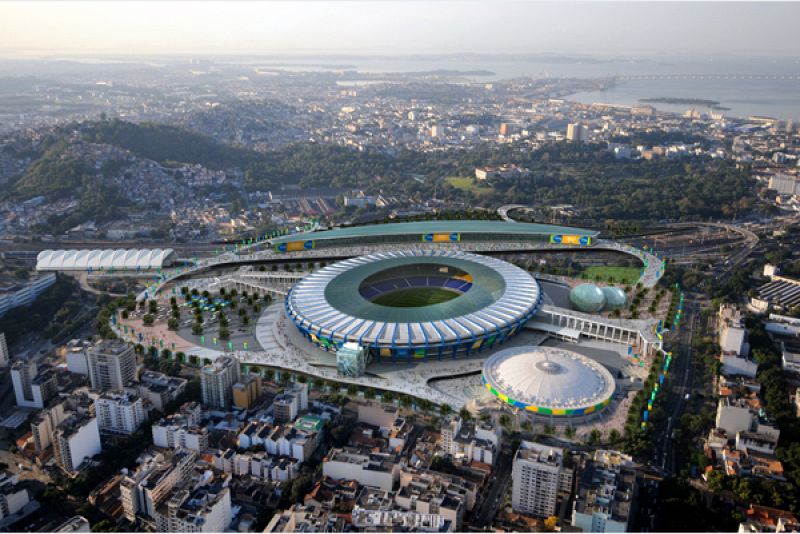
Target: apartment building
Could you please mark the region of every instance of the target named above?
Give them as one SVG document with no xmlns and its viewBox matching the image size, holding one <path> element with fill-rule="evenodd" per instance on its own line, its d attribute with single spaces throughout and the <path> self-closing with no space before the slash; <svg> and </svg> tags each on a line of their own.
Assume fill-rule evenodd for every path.
<svg viewBox="0 0 800 534">
<path fill-rule="evenodd" d="M 122 391 L 127 384 L 134 380 L 136 372 L 136 356 L 133 348 L 126 343 L 119 340 L 104 340 L 87 349 L 87 363 L 89 370 L 89 376 L 92 388 L 101 391 Z"/>
<path fill-rule="evenodd" d="M 545 518 L 555 515 L 558 493 L 571 491 L 572 470 L 566 467 L 564 461 L 564 451 L 561 449 L 523 440 L 515 456 L 512 475 L 513 482 L 512 509 L 516 512 L 537 517 Z"/>
<path fill-rule="evenodd" d="M 149 454 L 139 459 L 139 463 L 134 471 L 125 474 L 120 484 L 120 493 L 125 517 L 134 524 L 140 517 L 153 518 L 157 508 L 168 494 L 177 486 L 183 485 L 190 477 L 196 457 L 195 452 L 187 449 L 180 449 L 171 454 Z"/>
<path fill-rule="evenodd" d="M 142 398 L 124 393 L 105 392 L 96 400 L 95 406 L 99 429 L 103 432 L 126 435 L 134 432 L 146 421 L 147 417 Z"/>
<path fill-rule="evenodd" d="M 240 380 L 240 371 L 238 359 L 232 356 L 223 356 L 218 358 L 211 364 L 204 366 L 201 371 L 201 381 L 202 401 L 205 406 L 214 409 L 229 410 L 233 404 L 233 385 Z"/>
</svg>

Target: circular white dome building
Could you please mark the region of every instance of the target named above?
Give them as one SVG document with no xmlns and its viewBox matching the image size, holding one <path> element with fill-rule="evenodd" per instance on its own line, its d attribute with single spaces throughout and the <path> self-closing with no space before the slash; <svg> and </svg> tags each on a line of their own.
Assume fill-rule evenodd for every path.
<svg viewBox="0 0 800 534">
<path fill-rule="evenodd" d="M 560 348 L 531 346 L 513 348 L 500 351 L 488 359 L 484 365 L 482 376 L 482 383 L 486 389 L 501 400 L 518 408 L 539 414 L 557 416 L 573 416 L 589 414 L 599 411 L 608 405 L 615 389 L 615 380 L 609 371 L 598 363 L 577 353 Z"/>
</svg>

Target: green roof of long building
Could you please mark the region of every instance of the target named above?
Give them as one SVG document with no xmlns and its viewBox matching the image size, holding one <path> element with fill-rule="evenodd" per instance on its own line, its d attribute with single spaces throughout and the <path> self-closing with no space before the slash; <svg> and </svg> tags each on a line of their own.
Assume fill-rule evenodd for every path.
<svg viewBox="0 0 800 534">
<path fill-rule="evenodd" d="M 329 240 L 364 237 L 398 236 L 402 235 L 456 233 L 462 234 L 535 235 L 575 235 L 596 237 L 599 231 L 571 227 L 533 223 L 520 223 L 501 221 L 448 220 L 426 221 L 393 223 L 346 227 L 299 235 L 288 235 L 273 239 L 274 243 L 279 243 L 308 240 Z"/>
</svg>

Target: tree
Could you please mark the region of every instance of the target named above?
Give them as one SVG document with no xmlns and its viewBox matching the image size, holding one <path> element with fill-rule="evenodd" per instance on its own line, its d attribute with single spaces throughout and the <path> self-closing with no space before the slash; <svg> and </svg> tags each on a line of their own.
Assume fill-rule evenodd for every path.
<svg viewBox="0 0 800 534">
<path fill-rule="evenodd" d="M 444 403 L 440 405 L 439 410 L 441 415 L 445 416 L 451 413 L 452 413 L 452 407 L 448 404 Z"/>
<path fill-rule="evenodd" d="M 178 329 L 179 324 L 177 319 L 173 317 L 172 317 L 168 320 L 167 325 L 168 323 L 168 329 L 173 330 L 173 331 Z"/>
<path fill-rule="evenodd" d="M 146 326 L 152 326 L 154 323 L 154 316 L 151 314 L 145 314 L 143 318 L 143 324 Z"/>
<path fill-rule="evenodd" d="M 510 416 L 508 414 L 504 413 L 500 415 L 499 420 L 498 420 L 501 425 L 502 426 L 507 428 L 510 426 L 511 420 Z"/>
<path fill-rule="evenodd" d="M 201 335 L 203 332 L 203 327 L 201 323 L 195 322 L 192 326 L 192 333 L 195 335 Z"/>
<path fill-rule="evenodd" d="M 226 328 L 220 328 L 219 333 L 219 335 L 220 339 L 224 339 L 226 340 L 230 338 L 230 331 Z"/>
<path fill-rule="evenodd" d="M 602 437 L 602 434 L 600 430 L 596 428 L 591 430 L 588 436 L 588 440 L 587 441 L 589 445 L 595 445 L 599 443 Z"/>
<path fill-rule="evenodd" d="M 471 412 L 465 407 L 467 406 L 463 406 L 459 411 L 459 415 L 462 420 L 465 421 L 471 421 L 473 418 Z"/>
</svg>

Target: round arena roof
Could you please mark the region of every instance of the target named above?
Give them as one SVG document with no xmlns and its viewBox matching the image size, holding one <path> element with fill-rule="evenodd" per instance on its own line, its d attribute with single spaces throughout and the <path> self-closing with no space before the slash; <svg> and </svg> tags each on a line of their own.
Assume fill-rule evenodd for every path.
<svg viewBox="0 0 800 534">
<path fill-rule="evenodd" d="M 439 348 L 439 355 L 448 346 L 479 350 L 485 342 L 489 345 L 512 334 L 534 314 L 541 302 L 542 294 L 536 281 L 526 271 L 499 259 L 456 251 L 401 251 L 369 255 L 338 262 L 316 272 L 297 283 L 286 298 L 287 312 L 300 330 L 314 341 L 328 348 L 346 342 L 355 342 L 362 346 L 391 351 L 392 356 L 399 351 L 426 355 L 430 349 Z M 447 293 L 447 297 L 418 305 L 386 305 L 375 302 L 382 296 L 410 291 L 435 291 Z"/>
<path fill-rule="evenodd" d="M 553 347 L 518 347 L 498 352 L 487 360 L 483 369 L 482 382 L 490 392 L 502 400 L 516 407 L 537 413 L 559 416 L 572 416 L 592 413 L 606 407 L 614 393 L 615 381 L 610 372 L 600 364 L 575 352 Z"/>
</svg>

